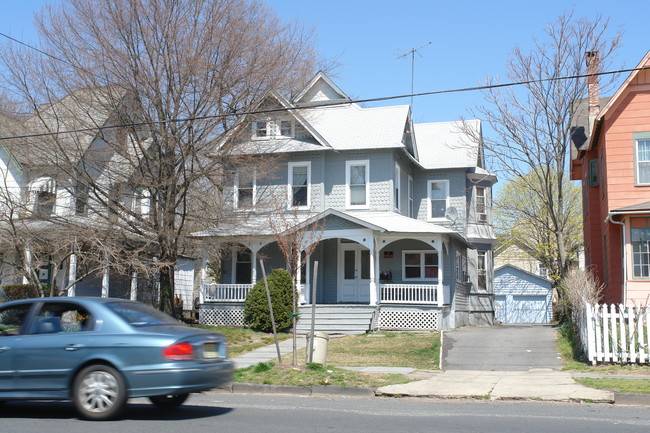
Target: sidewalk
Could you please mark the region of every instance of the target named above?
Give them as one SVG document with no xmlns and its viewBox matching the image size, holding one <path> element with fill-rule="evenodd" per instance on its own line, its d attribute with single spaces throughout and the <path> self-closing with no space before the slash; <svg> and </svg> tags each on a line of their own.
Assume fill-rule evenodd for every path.
<svg viewBox="0 0 650 433">
<path fill-rule="evenodd" d="M 477 371 L 465 370 L 425 371 L 402 367 L 341 367 L 351 370 L 369 373 L 398 373 L 419 379 L 409 383 L 385 386 L 375 390 L 337 387 L 306 387 L 242 384 L 233 384 L 229 391 L 236 392 L 280 393 L 306 395 L 379 396 L 404 396 L 446 398 L 476 398 L 496 400 L 582 401 L 588 402 L 650 405 L 650 395 L 623 395 L 587 387 L 574 381 L 571 373 L 547 369 L 531 369 L 527 371 Z M 276 346 L 273 344 L 241 355 L 233 359 L 236 368 L 242 368 L 277 359 Z M 280 343 L 281 355 L 292 353 L 292 338 Z M 299 336 L 297 342 L 299 349 L 306 346 L 305 336 Z M 576 373 L 576 378 L 584 375 Z"/>
</svg>

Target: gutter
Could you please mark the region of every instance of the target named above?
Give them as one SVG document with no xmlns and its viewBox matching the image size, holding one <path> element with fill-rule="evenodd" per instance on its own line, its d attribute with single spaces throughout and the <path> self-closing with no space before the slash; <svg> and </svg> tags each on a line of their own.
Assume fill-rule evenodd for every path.
<svg viewBox="0 0 650 433">
<path fill-rule="evenodd" d="M 627 300 L 628 283 L 627 274 L 627 259 L 626 232 L 625 223 L 620 221 L 616 221 L 612 219 L 613 216 L 620 215 L 625 215 L 629 212 L 622 213 L 616 212 L 609 212 L 604 222 L 608 224 L 608 222 L 622 226 L 622 231 L 623 235 L 622 237 L 623 243 L 622 247 L 623 251 L 623 291 L 623 304 L 626 304 Z M 648 211 L 630 212 L 628 214 L 642 213 L 648 213 Z"/>
</svg>

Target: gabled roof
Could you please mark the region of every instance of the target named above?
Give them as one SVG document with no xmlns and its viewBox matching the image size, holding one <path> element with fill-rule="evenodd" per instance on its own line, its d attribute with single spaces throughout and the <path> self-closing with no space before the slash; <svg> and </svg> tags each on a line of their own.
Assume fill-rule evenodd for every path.
<svg viewBox="0 0 650 433">
<path fill-rule="evenodd" d="M 364 108 L 356 104 L 346 104 L 348 105 L 304 109 L 301 111 L 305 120 L 321 133 L 334 150 L 345 150 L 391 148 L 403 148 L 402 139 L 410 108 L 406 105 L 384 107 Z"/>
<path fill-rule="evenodd" d="M 297 96 L 292 100 L 298 105 L 302 105 L 327 101 L 351 101 L 348 95 L 343 92 L 324 72 L 319 71 Z"/>
<path fill-rule="evenodd" d="M 640 203 L 636 204 L 613 210 L 609 213 L 614 214 L 622 214 L 631 213 L 646 212 L 650 212 L 650 201 Z"/>
<path fill-rule="evenodd" d="M 552 284 L 552 283 L 549 279 L 533 273 L 516 266 L 510 264 L 506 264 L 499 267 L 494 270 L 495 278 L 506 272 L 511 271 L 517 271 L 527 275 L 532 278 L 537 280 L 545 286 L 550 289 Z"/>
<path fill-rule="evenodd" d="M 480 150 L 481 143 L 476 142 L 472 137 L 463 131 L 464 126 L 470 128 L 479 137 L 481 133 L 481 124 L 479 119 L 474 120 L 414 124 L 417 150 L 420 164 L 426 169 L 453 168 L 482 167 L 482 160 Z"/>
<path fill-rule="evenodd" d="M 627 78 L 607 103 L 600 111 L 594 122 L 592 133 L 587 143 L 587 148 L 583 145 L 580 150 L 591 150 L 596 142 L 597 143 L 600 130 L 600 126 L 606 114 L 616 106 L 621 100 L 622 96 L 630 84 L 641 72 L 640 68 L 646 67 L 650 66 L 650 49 L 636 67 L 635 70 L 631 72 Z"/>
</svg>

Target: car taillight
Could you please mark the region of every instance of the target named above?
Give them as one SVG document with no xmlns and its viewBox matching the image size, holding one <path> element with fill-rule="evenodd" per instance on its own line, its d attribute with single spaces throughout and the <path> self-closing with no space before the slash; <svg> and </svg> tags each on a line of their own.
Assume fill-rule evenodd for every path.
<svg viewBox="0 0 650 433">
<path fill-rule="evenodd" d="M 176 361 L 187 360 L 194 360 L 194 350 L 192 345 L 188 342 L 182 342 L 174 344 L 163 349 L 163 357 L 168 360 Z"/>
</svg>

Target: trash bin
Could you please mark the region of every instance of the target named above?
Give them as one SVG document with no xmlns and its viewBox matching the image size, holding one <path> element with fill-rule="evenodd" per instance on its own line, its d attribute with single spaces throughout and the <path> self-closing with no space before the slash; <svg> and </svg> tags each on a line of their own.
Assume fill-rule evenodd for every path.
<svg viewBox="0 0 650 433">
<path fill-rule="evenodd" d="M 314 340 L 312 354 L 312 360 L 311 362 L 325 366 L 326 365 L 327 351 L 329 336 L 322 332 L 314 332 Z M 307 344 L 306 348 L 307 358 L 307 362 L 309 362 L 309 351 L 311 339 L 311 335 L 307 334 Z"/>
</svg>

